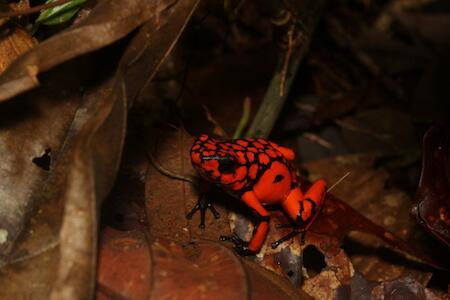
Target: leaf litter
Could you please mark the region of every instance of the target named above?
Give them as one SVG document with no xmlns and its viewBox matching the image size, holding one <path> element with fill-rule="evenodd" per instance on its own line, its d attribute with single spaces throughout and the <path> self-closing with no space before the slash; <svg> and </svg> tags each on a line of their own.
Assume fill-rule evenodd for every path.
<svg viewBox="0 0 450 300">
<path fill-rule="evenodd" d="M 193 176 L 188 153 L 192 137 L 182 129 L 181 122 L 170 127 L 160 110 L 175 105 L 175 113 L 181 107 L 186 128 L 196 128 L 205 133 L 206 116 L 188 119 L 194 109 L 192 98 L 205 104 L 218 124 L 230 133 L 236 124 L 244 97 L 252 97 L 252 106 L 257 107 L 273 63 L 268 60 L 258 65 L 265 73 L 251 77 L 253 83 L 244 87 L 226 88 L 240 70 L 239 61 L 245 61 L 251 67 L 255 65 L 242 54 L 234 54 L 203 68 L 194 64 L 185 79 L 177 83 L 182 92 L 160 100 L 159 125 L 149 119 L 143 99 L 149 91 L 158 96 L 157 86 L 150 81 L 165 58 L 168 65 L 173 62 L 168 55 L 196 6 L 198 1 L 180 3 L 173 1 L 145 4 L 130 2 L 127 7 L 108 0 L 97 6 L 80 22 L 39 45 L 16 61 L 0 79 L 0 95 L 6 112 L 4 120 L 10 120 L 5 134 L 17 138 L 16 145 L 27 141 L 21 152 L 9 150 L 14 160 L 24 161 L 23 166 L 11 164 L 26 173 L 30 181 L 12 191 L 30 191 L 23 195 L 20 210 L 4 205 L 16 213 L 15 226 L 2 225 L 8 233 L 0 232 L 0 241 L 4 242 L 1 285 L 9 287 L 2 290 L 2 296 L 17 295 L 45 298 L 84 298 L 96 295 L 98 299 L 117 298 L 148 299 L 168 295 L 175 297 L 272 298 L 356 298 L 379 299 L 389 296 L 415 296 L 420 299 L 444 298 L 440 294 L 425 287 L 434 271 L 402 259 L 394 263 L 378 252 L 381 241 L 348 232 L 356 230 L 371 233 L 394 248 L 441 268 L 438 255 L 431 259 L 397 237 L 410 241 L 417 241 L 415 224 L 408 220 L 409 194 L 395 188 L 387 188 L 390 170 L 377 167 L 378 160 L 391 156 L 402 157 L 417 144 L 411 136 L 410 120 L 396 109 L 373 111 L 374 103 L 352 102 L 344 109 L 338 107 L 330 113 L 326 105 L 322 107 L 321 124 L 331 120 L 346 133 L 341 136 L 357 154 L 337 156 L 305 164 L 311 180 L 323 175 L 331 184 L 347 172 L 352 173 L 331 192 L 346 203 L 330 195 L 321 216 L 306 235 L 305 244 L 301 246 L 298 238 L 284 243 L 274 250 L 268 246 L 253 260 L 237 258 L 231 249 L 218 243 L 218 236 L 236 229 L 248 236 L 251 232 L 245 208 L 219 191 L 212 192 L 222 217 L 217 221 L 208 213 L 205 231 L 198 228 L 198 215 L 191 222 L 185 219 L 186 212 L 196 204 L 199 190 L 189 182 L 177 181 L 162 174 L 148 159 L 149 152 L 161 167 L 181 176 Z M 234 33 L 225 39 L 230 49 L 245 49 L 257 61 L 274 50 L 267 47 L 264 51 L 251 49 L 271 42 L 266 35 L 258 36 L 255 29 L 267 28 L 267 20 L 255 14 L 255 6 L 247 4 L 234 11 L 239 20 L 244 15 L 258 26 L 239 36 L 243 23 L 233 23 Z M 60 75 L 77 70 L 84 61 L 100 61 L 102 56 L 119 61 L 96 69 L 105 70 L 102 76 L 78 76 L 72 81 Z M 351 40 L 347 47 L 352 54 L 365 54 L 355 60 L 371 73 L 360 78 L 383 75 L 385 65 L 374 55 L 377 68 L 372 68 L 364 45 Z M 269 242 L 280 238 L 291 230 L 274 226 L 288 220 L 281 212 L 273 209 Z M 311 122 L 314 136 L 310 143 L 326 139 L 329 152 L 334 153 L 336 138 L 322 138 Z M 212 15 L 197 23 L 197 27 L 224 28 L 216 22 L 221 17 Z M 396 132 L 388 132 L 396 123 L 376 123 L 380 116 L 403 121 Z M 346 84 L 336 86 L 349 92 L 361 83 L 350 76 Z M 91 43 L 89 37 L 110 25 L 115 29 Z M 381 80 L 381 87 L 401 95 L 391 80 Z M 418 160 L 416 155 L 396 165 L 408 166 Z M 16 109 L 23 117 L 19 122 L 8 115 Z M 229 211 L 238 212 L 243 216 L 232 217 L 231 228 L 227 216 Z M 337 78 L 315 76 L 316 84 Z M 73 43 L 76 37 L 90 41 L 80 46 Z M 90 74 L 96 68 L 85 68 L 80 74 Z M 229 62 L 236 63 L 233 73 L 227 69 Z M 108 194 L 108 199 L 99 218 L 101 204 Z M 123 18 L 111 18 L 114 8 Z M 230 104 L 225 108 L 221 105 L 220 96 Z M 367 154 L 375 146 L 381 151 Z M 172 115 L 169 122 L 181 120 Z M 27 109 L 17 110 L 17 103 Z M 183 51 L 175 49 L 174 57 Z M 99 257 L 96 264 L 97 240 Z M 205 82 L 213 83 L 205 90 Z M 225 50 L 219 47 L 214 55 Z"/>
</svg>

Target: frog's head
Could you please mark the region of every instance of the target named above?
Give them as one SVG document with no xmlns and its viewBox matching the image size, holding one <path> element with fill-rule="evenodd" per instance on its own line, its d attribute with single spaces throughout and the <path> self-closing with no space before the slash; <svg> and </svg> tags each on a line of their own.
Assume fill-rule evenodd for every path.
<svg viewBox="0 0 450 300">
<path fill-rule="evenodd" d="M 190 152 L 192 164 L 203 178 L 210 182 L 220 184 L 228 184 L 234 181 L 235 172 L 238 165 L 234 151 L 221 144 L 215 139 L 206 135 L 201 135 L 195 140 Z"/>
</svg>

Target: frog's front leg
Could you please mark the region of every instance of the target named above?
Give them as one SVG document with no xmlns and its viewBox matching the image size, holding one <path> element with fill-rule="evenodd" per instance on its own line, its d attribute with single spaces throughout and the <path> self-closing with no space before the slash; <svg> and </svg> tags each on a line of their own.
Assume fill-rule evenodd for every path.
<svg viewBox="0 0 450 300">
<path fill-rule="evenodd" d="M 269 215 L 267 211 L 266 211 L 253 191 L 249 191 L 242 194 L 241 200 L 248 206 L 256 213 L 255 228 L 253 232 L 253 236 L 249 242 L 244 241 L 236 235 L 230 236 L 221 236 L 221 240 L 227 240 L 233 242 L 237 251 L 241 255 L 251 255 L 257 253 L 261 248 L 267 235 L 269 227 Z"/>
</svg>

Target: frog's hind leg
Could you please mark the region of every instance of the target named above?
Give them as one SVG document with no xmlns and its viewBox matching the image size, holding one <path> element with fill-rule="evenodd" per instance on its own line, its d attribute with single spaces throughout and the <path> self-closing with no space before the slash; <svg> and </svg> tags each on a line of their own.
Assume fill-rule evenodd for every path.
<svg viewBox="0 0 450 300">
<path fill-rule="evenodd" d="M 281 204 L 284 210 L 295 223 L 294 230 L 277 241 L 272 242 L 271 246 L 273 249 L 277 248 L 280 244 L 300 234 L 300 248 L 302 248 L 305 242 L 305 235 L 306 231 L 313 222 L 323 205 L 326 192 L 326 185 L 324 180 L 318 180 L 312 185 L 304 195 L 298 186 L 294 187 L 290 192 L 288 196 Z M 300 278 L 302 278 L 303 258 L 303 254 L 301 250 L 299 269 Z"/>
<path fill-rule="evenodd" d="M 298 214 L 296 222 L 299 226 L 305 224 L 304 230 L 308 230 L 308 228 L 313 222 L 318 215 L 324 203 L 326 192 L 326 182 L 322 179 L 318 179 L 320 180 L 315 181 L 312 185 L 307 191 L 304 196 L 303 202 L 301 202 L 301 206 L 304 210 Z"/>
<path fill-rule="evenodd" d="M 295 223 L 295 229 L 290 233 L 279 240 L 272 243 L 272 248 L 275 248 L 283 242 L 292 238 L 298 234 L 307 230 L 317 216 L 320 210 L 323 205 L 326 192 L 326 185 L 324 180 L 317 180 L 304 195 L 298 186 L 294 187 L 286 198 L 281 204 L 283 209 Z"/>
</svg>

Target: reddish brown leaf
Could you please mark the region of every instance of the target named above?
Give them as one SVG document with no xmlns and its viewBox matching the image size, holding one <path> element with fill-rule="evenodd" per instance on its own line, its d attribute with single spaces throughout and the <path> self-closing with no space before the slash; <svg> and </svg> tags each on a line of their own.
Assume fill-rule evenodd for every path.
<svg viewBox="0 0 450 300">
<path fill-rule="evenodd" d="M 106 298 L 148 299 L 150 288 L 150 278 L 152 270 L 151 254 L 144 234 L 138 231 L 126 231 L 122 232 L 108 228 L 103 228 L 100 240 L 97 282 L 98 286 L 97 291 L 97 297 L 102 296 Z"/>
<path fill-rule="evenodd" d="M 244 298 L 249 294 L 247 277 L 243 267 L 239 260 L 231 251 L 224 247 L 213 243 L 202 242 L 185 247 L 181 247 L 174 242 L 163 239 L 157 239 L 152 245 L 152 254 L 154 267 L 151 299 L 161 299 L 166 297 L 170 299 L 235 299 Z"/>
<path fill-rule="evenodd" d="M 448 125 L 437 124 L 430 128 L 424 136 L 423 145 L 423 156 L 421 177 L 415 197 L 417 204 L 413 210 L 418 222 L 422 225 L 438 239 L 448 247 L 450 247 L 450 130 Z"/>
<path fill-rule="evenodd" d="M 405 254 L 411 255 L 435 267 L 441 267 L 435 260 L 423 254 L 412 246 L 408 244 L 397 236 L 380 226 L 372 222 L 363 216 L 343 201 L 330 195 L 327 199 L 322 215 L 318 219 L 311 228 L 311 231 L 318 233 L 327 234 L 332 230 L 334 236 L 341 240 L 351 231 L 358 231 L 371 234 L 381 239 L 392 248 Z"/>
<path fill-rule="evenodd" d="M 306 294 L 292 286 L 290 282 L 279 276 L 275 273 L 262 268 L 257 264 L 250 261 L 244 258 L 243 262 L 247 273 L 250 286 L 250 299 L 258 300 L 283 299 L 309 299 L 310 297 Z"/>
</svg>

